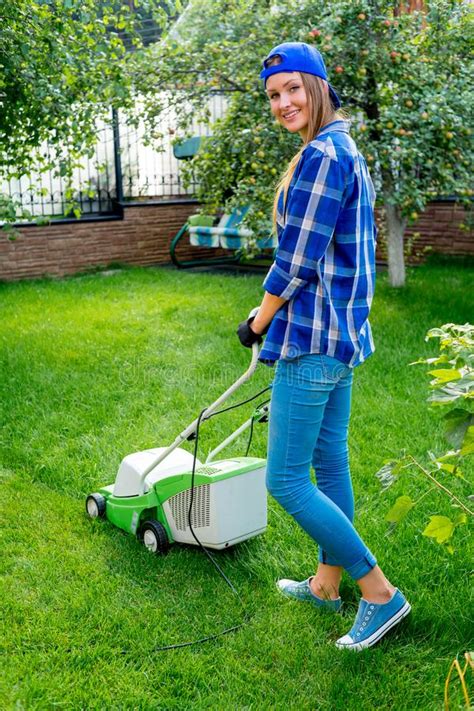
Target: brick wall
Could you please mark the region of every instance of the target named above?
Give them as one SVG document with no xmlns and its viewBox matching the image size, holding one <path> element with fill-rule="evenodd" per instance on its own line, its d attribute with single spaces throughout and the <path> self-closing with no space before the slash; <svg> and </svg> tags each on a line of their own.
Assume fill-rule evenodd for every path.
<svg viewBox="0 0 474 711">
<path fill-rule="evenodd" d="M 467 223 L 468 213 L 462 207 L 450 201 L 439 201 L 430 203 L 425 211 L 419 217 L 415 224 L 406 229 L 406 242 L 412 241 L 411 252 L 408 257 L 410 262 L 417 263 L 422 260 L 428 251 L 440 254 L 463 256 L 474 256 L 474 236 L 472 228 L 468 231 L 461 227 L 461 223 Z M 473 214 L 471 209 L 470 218 Z"/>
<path fill-rule="evenodd" d="M 190 215 L 197 211 L 197 203 L 192 200 L 177 200 L 168 202 L 133 204 L 124 208 L 122 217 L 114 216 L 99 220 L 85 218 L 79 221 L 68 220 L 40 227 L 30 225 L 20 228 L 18 238 L 13 242 L 0 235 L 0 280 L 13 280 L 32 277 L 69 275 L 92 268 L 117 263 L 132 265 L 145 265 L 170 263 L 169 247 L 172 239 Z M 189 246 L 188 240 L 184 239 L 177 251 L 179 259 L 191 259 L 197 255 L 216 256 L 217 251 L 212 249 L 203 250 Z"/>
<path fill-rule="evenodd" d="M 136 265 L 166 264 L 170 262 L 169 247 L 173 237 L 184 223 L 188 215 L 197 211 L 197 204 L 193 199 L 141 204 L 133 203 L 124 207 L 123 215 L 100 220 L 86 219 L 78 221 L 65 221 L 47 226 L 25 226 L 21 228 L 19 237 L 12 243 L 0 234 L 0 280 L 13 280 L 38 277 L 45 275 L 62 276 L 113 263 Z M 466 217 L 463 209 L 450 202 L 435 202 L 430 204 L 414 226 L 407 230 L 408 238 L 415 232 L 421 232 L 413 244 L 414 261 L 419 261 L 425 247 L 431 246 L 435 252 L 462 255 L 474 255 L 474 241 L 471 233 L 460 230 L 459 223 Z M 197 256 L 215 257 L 225 251 L 190 247 L 187 239 L 183 238 L 177 252 L 179 259 L 191 259 Z M 379 252 L 379 261 L 383 261 L 383 253 Z"/>
</svg>

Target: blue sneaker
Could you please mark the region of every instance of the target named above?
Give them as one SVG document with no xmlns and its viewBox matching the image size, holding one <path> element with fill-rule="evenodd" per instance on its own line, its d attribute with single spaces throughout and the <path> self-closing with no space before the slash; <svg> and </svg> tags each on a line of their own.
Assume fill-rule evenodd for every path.
<svg viewBox="0 0 474 711">
<path fill-rule="evenodd" d="M 340 649 L 349 649 L 360 651 L 373 645 L 377 642 L 391 629 L 410 613 L 411 606 L 397 587 L 390 600 L 386 603 L 380 604 L 372 603 L 362 598 L 359 602 L 359 607 L 354 624 L 349 633 L 338 639 L 335 644 Z"/>
<path fill-rule="evenodd" d="M 334 600 L 321 598 L 314 594 L 310 587 L 310 582 L 312 578 L 311 577 L 306 580 L 299 582 L 287 579 L 282 579 L 276 582 L 278 589 L 287 597 L 303 601 L 307 601 L 318 607 L 337 612 L 341 608 L 342 602 L 340 597 Z"/>
</svg>

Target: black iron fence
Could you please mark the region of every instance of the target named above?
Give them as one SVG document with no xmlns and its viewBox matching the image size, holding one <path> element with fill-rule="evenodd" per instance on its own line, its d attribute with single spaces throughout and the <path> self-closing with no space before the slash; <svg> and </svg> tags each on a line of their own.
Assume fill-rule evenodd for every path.
<svg viewBox="0 0 474 711">
<path fill-rule="evenodd" d="M 164 115 L 161 130 L 163 137 L 160 150 L 145 144 L 144 127 L 131 125 L 126 117 L 111 113 L 111 120 L 98 126 L 98 140 L 92 157 L 85 156 L 81 161 L 81 167 L 74 170 L 72 195 L 68 197 L 65 180 L 56 169 L 5 182 L 0 191 L 9 195 L 21 209 L 31 215 L 31 220 L 73 218 L 77 216 L 110 215 L 117 212 L 117 202 L 132 200 L 163 200 L 194 195 L 196 184 L 184 187 L 179 160 L 174 157 L 172 141 L 176 136 L 174 127 L 175 117 L 170 113 Z M 213 121 L 225 111 L 226 94 L 216 92 L 210 103 L 211 116 Z M 209 127 L 195 122 L 192 128 L 193 135 L 200 136 L 209 134 Z M 54 165 L 54 151 L 47 145 L 42 148 Z"/>
<path fill-rule="evenodd" d="M 92 157 L 84 156 L 81 162 L 81 167 L 74 170 L 72 201 L 68 199 L 66 184 L 60 167 L 41 173 L 35 173 L 16 179 L 12 179 L 2 186 L 2 192 L 8 194 L 18 206 L 18 211 L 29 213 L 32 219 L 74 216 L 70 211 L 69 207 L 76 204 L 82 214 L 111 214 L 114 210 L 114 203 L 117 197 L 113 128 L 104 124 L 98 128 L 98 140 Z M 55 152 L 48 144 L 40 149 L 47 154 L 48 163 L 56 164 Z"/>
</svg>

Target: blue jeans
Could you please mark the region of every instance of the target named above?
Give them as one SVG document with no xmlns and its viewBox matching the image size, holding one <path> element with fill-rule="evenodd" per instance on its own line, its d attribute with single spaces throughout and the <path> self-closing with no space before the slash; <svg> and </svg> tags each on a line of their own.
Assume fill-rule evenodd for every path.
<svg viewBox="0 0 474 711">
<path fill-rule="evenodd" d="M 364 543 L 353 526 L 354 500 L 349 466 L 347 441 L 350 413 L 353 370 L 335 358 L 318 354 L 309 354 L 292 359 L 278 360 L 273 384 L 270 411 L 267 471 L 267 487 L 270 493 L 280 504 L 319 545 L 319 561 L 331 565 L 342 566 L 355 581 L 367 574 L 376 564 L 376 559 Z M 315 469 L 317 485 L 313 484 L 310 478 L 311 463 Z"/>
</svg>

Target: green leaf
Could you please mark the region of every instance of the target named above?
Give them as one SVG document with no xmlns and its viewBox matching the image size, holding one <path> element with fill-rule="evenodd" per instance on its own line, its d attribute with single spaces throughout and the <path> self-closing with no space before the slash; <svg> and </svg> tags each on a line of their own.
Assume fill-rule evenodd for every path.
<svg viewBox="0 0 474 711">
<path fill-rule="evenodd" d="M 458 513 L 454 520 L 454 523 L 456 526 L 467 522 L 467 517 L 465 513 L 463 512 L 458 512 Z"/>
<path fill-rule="evenodd" d="M 459 399 L 459 394 L 455 392 L 443 391 L 433 392 L 426 400 L 434 406 L 440 405 L 439 406 L 448 404 L 454 402 Z"/>
<path fill-rule="evenodd" d="M 446 354 L 441 354 L 440 356 L 428 358 L 420 358 L 416 361 L 409 363 L 409 365 L 423 364 L 428 365 L 447 363 L 451 362 L 449 358 Z"/>
<path fill-rule="evenodd" d="M 418 360 L 411 362 L 407 365 L 411 366 L 421 364 L 430 364 L 437 361 L 437 358 L 429 359 L 421 358 L 421 356 Z"/>
<path fill-rule="evenodd" d="M 454 369 L 437 369 L 435 370 L 429 371 L 429 374 L 434 376 L 436 379 L 436 384 L 454 381 L 462 378 L 462 374 L 458 370 Z"/>
<path fill-rule="evenodd" d="M 379 480 L 381 485 L 384 490 L 388 489 L 394 482 L 404 466 L 406 465 L 406 458 L 404 457 L 398 460 L 387 461 L 384 465 L 375 475 Z"/>
<path fill-rule="evenodd" d="M 445 471 L 449 473 L 454 473 L 455 469 L 455 465 L 443 462 L 439 462 L 439 459 L 438 461 L 438 469 Z"/>
<path fill-rule="evenodd" d="M 431 386 L 435 388 L 427 400 L 434 404 L 446 404 L 457 400 L 462 401 L 468 399 L 474 398 L 474 379 L 470 376 L 465 376 L 455 382 L 448 382 L 439 387 L 431 381 Z"/>
<path fill-rule="evenodd" d="M 459 448 L 458 450 L 451 450 L 433 460 L 434 461 L 439 462 L 443 462 L 449 459 L 451 459 L 455 457 L 459 457 L 460 453 L 460 452 Z"/>
<path fill-rule="evenodd" d="M 428 331 L 426 338 L 427 339 L 435 337 L 442 337 L 446 335 L 446 333 L 444 329 L 440 328 L 433 328 Z"/>
<path fill-rule="evenodd" d="M 385 520 L 391 523 L 399 523 L 404 516 L 414 507 L 414 503 L 410 497 L 406 495 L 401 495 L 403 496 L 398 497 L 395 503 L 385 517 Z"/>
<path fill-rule="evenodd" d="M 474 453 L 474 425 L 470 425 L 466 431 L 462 445 L 461 451 L 461 455 L 463 456 Z"/>
<path fill-rule="evenodd" d="M 430 454 L 430 458 L 438 469 L 443 469 L 453 474 L 458 478 L 468 483 L 469 482 L 464 476 L 459 466 L 459 462 L 460 454 L 461 450 L 455 450 L 447 452 L 443 455 L 437 458 Z M 452 471 L 443 466 L 442 466 L 448 459 L 452 459 L 454 458 L 457 460 L 454 464 Z"/>
<path fill-rule="evenodd" d="M 449 412 L 444 416 L 445 424 L 445 434 L 446 438 L 451 445 L 456 448 L 460 448 L 462 446 L 466 431 L 474 419 L 474 416 L 468 411 L 462 408 L 455 408 Z"/>
<path fill-rule="evenodd" d="M 438 543 L 443 543 L 450 539 L 454 531 L 455 525 L 447 516 L 435 515 L 430 517 L 430 522 L 422 533 L 425 536 L 435 538 Z"/>
</svg>

